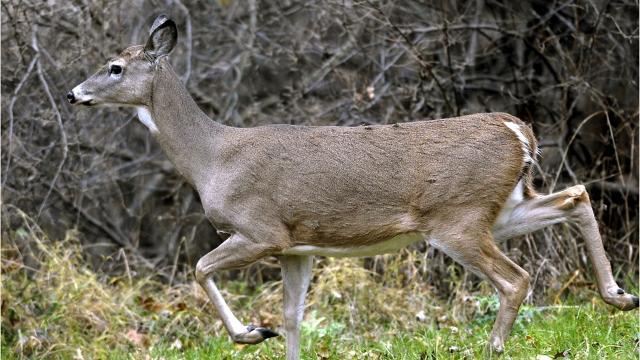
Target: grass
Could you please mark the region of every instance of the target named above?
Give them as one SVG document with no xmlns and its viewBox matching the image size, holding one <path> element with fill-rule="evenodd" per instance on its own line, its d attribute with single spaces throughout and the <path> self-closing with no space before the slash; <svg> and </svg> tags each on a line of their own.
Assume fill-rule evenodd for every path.
<svg viewBox="0 0 640 360">
<path fill-rule="evenodd" d="M 551 358 L 566 357 L 576 359 L 638 359 L 637 339 L 638 323 L 636 314 L 613 313 L 599 304 L 540 310 L 525 307 L 523 313 L 533 315 L 525 319 L 522 315 L 507 345 L 507 349 L 502 358 L 526 359 L 545 354 Z M 318 319 L 313 317 L 303 323 L 303 337 L 302 353 L 304 359 L 438 359 L 446 358 L 459 359 L 479 358 L 488 355 L 483 351 L 486 338 L 491 329 L 492 321 L 485 320 L 471 323 L 460 328 L 451 327 L 439 329 L 431 325 L 419 325 L 412 331 L 397 332 L 392 327 L 380 338 L 370 339 L 352 334 L 343 323 L 332 323 L 318 326 Z M 184 351 L 169 349 L 165 346 L 158 346 L 151 351 L 151 357 L 169 359 L 198 359 L 202 358 L 223 359 L 270 359 L 284 357 L 284 340 L 278 340 L 251 347 L 234 346 L 226 337 L 209 339 L 203 346 Z"/>
<path fill-rule="evenodd" d="M 2 251 L 2 359 L 248 359 L 275 359 L 284 357 L 284 339 L 279 337 L 255 346 L 239 346 L 231 342 L 202 290 L 193 281 L 170 286 L 139 275 L 124 274 L 120 277 L 107 277 L 91 271 L 82 257 L 82 250 L 72 231 L 64 242 L 50 243 L 30 229 L 18 229 L 14 235 L 28 239 L 36 245 L 37 269 L 26 266 L 19 250 L 4 243 Z M 457 288 L 456 294 L 448 299 L 438 299 L 427 284 L 417 281 L 407 281 L 404 265 L 414 263 L 408 252 L 400 256 L 380 257 L 387 262 L 384 276 L 364 270 L 360 259 L 324 259 L 316 266 L 305 319 L 302 325 L 302 351 L 304 359 L 469 359 L 485 357 L 484 348 L 498 308 L 498 301 L 488 286 L 482 286 L 471 294 Z M 564 305 L 546 307 L 522 306 L 503 358 L 530 359 L 543 355 L 553 358 L 569 357 L 573 359 L 637 359 L 640 333 L 638 311 L 620 312 L 608 306 L 592 290 L 583 290 L 564 300 Z M 241 320 L 277 329 L 281 324 L 281 282 L 275 281 L 251 290 L 244 282 L 223 281 L 220 287 Z M 425 313 L 424 321 L 415 320 L 420 309 Z M 460 270 L 452 269 L 453 277 Z"/>
</svg>

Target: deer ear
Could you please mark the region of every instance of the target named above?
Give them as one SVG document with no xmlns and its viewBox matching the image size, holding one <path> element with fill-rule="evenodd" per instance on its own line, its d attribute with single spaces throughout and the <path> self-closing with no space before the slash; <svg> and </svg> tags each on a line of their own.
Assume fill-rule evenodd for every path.
<svg viewBox="0 0 640 360">
<path fill-rule="evenodd" d="M 164 15 L 160 15 L 155 20 L 150 29 L 149 39 L 144 47 L 144 52 L 155 59 L 169 54 L 174 47 L 177 41 L 177 28 L 175 22 Z"/>
</svg>

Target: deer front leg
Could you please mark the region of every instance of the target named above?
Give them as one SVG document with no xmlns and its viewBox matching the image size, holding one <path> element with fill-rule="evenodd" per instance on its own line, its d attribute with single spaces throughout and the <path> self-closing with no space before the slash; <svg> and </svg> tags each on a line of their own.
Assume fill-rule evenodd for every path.
<svg viewBox="0 0 640 360">
<path fill-rule="evenodd" d="M 282 272 L 284 296 L 284 316 L 287 348 L 286 355 L 286 360 L 296 360 L 300 358 L 300 324 L 302 320 L 304 312 L 304 302 L 311 277 L 313 258 L 312 256 L 279 256 L 282 268 Z"/>
<path fill-rule="evenodd" d="M 547 195 L 540 195 L 530 200 L 526 200 L 514 208 L 506 223 L 495 225 L 493 231 L 494 236 L 498 241 L 529 233 L 557 223 L 568 222 L 576 226 L 583 236 L 594 271 L 596 275 L 599 292 L 606 302 L 622 310 L 630 310 L 638 307 L 638 297 L 628 294 L 618 286 L 613 276 L 610 263 L 606 255 L 596 220 L 593 213 L 587 191 L 583 185 L 577 185 L 558 192 Z"/>
<path fill-rule="evenodd" d="M 247 239 L 241 235 L 235 234 L 228 239 L 215 249 L 201 258 L 196 265 L 195 278 L 206 292 L 217 310 L 229 334 L 234 342 L 246 344 L 257 344 L 270 337 L 279 336 L 276 332 L 266 328 L 251 326 L 243 326 L 233 313 L 222 296 L 213 279 L 213 274 L 218 271 L 244 267 L 272 253 L 273 249 L 267 244 L 256 243 Z"/>
</svg>

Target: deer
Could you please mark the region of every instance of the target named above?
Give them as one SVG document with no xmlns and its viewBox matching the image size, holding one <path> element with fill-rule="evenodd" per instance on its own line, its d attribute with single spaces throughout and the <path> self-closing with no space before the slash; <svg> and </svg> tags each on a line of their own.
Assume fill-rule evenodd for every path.
<svg viewBox="0 0 640 360">
<path fill-rule="evenodd" d="M 538 156 L 537 140 L 528 124 L 506 113 L 482 113 L 443 119 L 355 127 L 331 126 L 270 125 L 247 128 L 228 127 L 208 117 L 198 106 L 170 65 L 168 56 L 178 41 L 177 23 L 162 14 L 152 23 L 146 44 L 128 47 L 65 95 L 70 103 L 90 107 L 105 105 L 134 107 L 141 122 L 146 126 L 180 174 L 193 186 L 199 195 L 206 217 L 218 231 L 230 235 L 222 244 L 199 259 L 195 267 L 195 279 L 205 291 L 234 343 L 257 344 L 278 334 L 275 330 L 253 325 L 243 326 L 226 302 L 213 279 L 221 271 L 245 267 L 271 255 L 280 261 L 283 281 L 283 311 L 287 360 L 300 358 L 300 326 L 311 276 L 314 256 L 361 257 L 393 252 L 423 240 L 496 287 L 500 306 L 487 345 L 491 353 L 501 354 L 519 309 L 529 292 L 530 275 L 499 250 L 498 243 L 562 222 L 577 227 L 582 237 L 596 276 L 598 293 L 606 303 L 624 311 L 638 308 L 639 298 L 622 290 L 614 278 L 585 185 L 577 185 L 546 195 L 534 191 L 533 172 Z"/>
</svg>

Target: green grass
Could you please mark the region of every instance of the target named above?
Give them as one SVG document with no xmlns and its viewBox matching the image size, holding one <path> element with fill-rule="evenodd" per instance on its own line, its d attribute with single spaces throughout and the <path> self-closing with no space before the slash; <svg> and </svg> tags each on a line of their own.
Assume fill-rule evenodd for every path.
<svg viewBox="0 0 640 360">
<path fill-rule="evenodd" d="M 52 243 L 36 240 L 36 245 L 40 250 L 37 269 L 25 265 L 16 249 L 2 245 L 2 359 L 278 359 L 284 357 L 284 338 L 278 337 L 254 346 L 240 346 L 232 343 L 203 291 L 192 281 L 171 286 L 153 281 L 150 277 L 136 276 L 105 277 L 90 270 L 81 256 L 82 250 L 71 233 L 65 242 Z M 453 291 L 449 299 L 438 299 L 422 281 L 402 281 L 403 267 L 414 262 L 409 252 L 402 256 L 381 258 L 388 270 L 382 276 L 364 270 L 360 260 L 346 259 L 339 260 L 327 259 L 316 267 L 303 326 L 302 356 L 306 359 L 469 359 L 488 357 L 484 349 L 499 303 L 488 286 L 480 286 L 471 295 L 461 288 Z M 551 307 L 522 306 L 502 359 L 532 359 L 538 356 L 561 357 L 564 352 L 572 359 L 638 359 L 640 335 L 638 311 L 621 312 L 603 303 L 594 291 L 587 288 L 575 288 L 561 306 Z M 269 282 L 255 289 L 248 288 L 244 282 L 223 281 L 219 284 L 229 303 L 241 320 L 277 329 L 281 324 L 281 282 Z M 420 323 L 414 317 L 419 310 L 424 310 L 427 319 Z"/>
<path fill-rule="evenodd" d="M 568 307 L 546 308 L 524 307 L 506 345 L 506 350 L 501 358 L 526 359 L 545 354 L 551 358 L 560 357 L 563 353 L 571 359 L 638 359 L 638 315 L 636 311 L 625 313 L 616 311 L 597 301 L 595 305 L 583 305 Z M 308 359 L 470 359 L 488 356 L 484 347 L 493 323 L 493 316 L 487 316 L 459 328 L 447 327 L 438 329 L 434 324 L 420 324 L 412 331 L 400 331 L 390 327 L 378 338 L 370 338 L 352 333 L 345 324 L 317 318 L 318 314 L 314 314 L 303 323 L 302 358 Z M 168 359 L 199 359 L 203 358 L 220 359 L 265 359 L 282 358 L 284 354 L 284 338 L 271 339 L 259 345 L 242 347 L 233 344 L 226 336 L 210 338 L 200 346 L 184 350 L 170 350 L 165 343 L 151 350 L 152 357 Z M 126 358 L 124 354 L 113 355 L 117 358 Z"/>
</svg>

